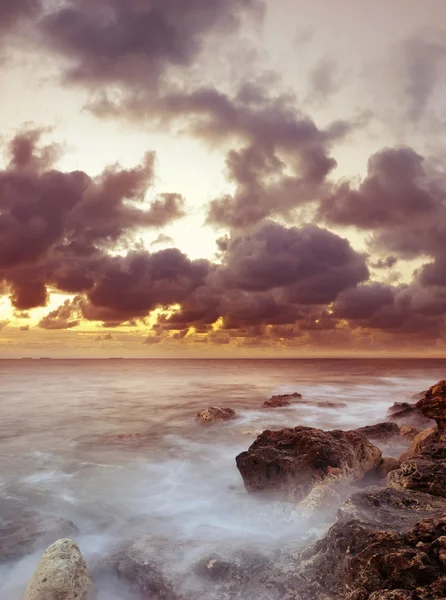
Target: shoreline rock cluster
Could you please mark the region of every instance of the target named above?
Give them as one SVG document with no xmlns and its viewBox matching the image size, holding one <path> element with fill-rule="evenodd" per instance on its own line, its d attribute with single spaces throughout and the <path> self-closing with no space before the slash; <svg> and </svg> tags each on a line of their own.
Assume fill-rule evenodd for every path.
<svg viewBox="0 0 446 600">
<path fill-rule="evenodd" d="M 446 381 L 441 381 L 416 397 L 417 403 L 404 403 L 391 407 L 389 421 L 349 431 L 328 431 L 300 426 L 274 431 L 264 430 L 249 448 L 236 457 L 236 464 L 248 493 L 269 498 L 303 514 L 330 515 L 331 525 L 322 537 L 309 546 L 284 547 L 272 553 L 266 549 L 226 547 L 222 545 L 219 552 L 200 557 L 198 546 L 196 562 L 180 575 L 169 567 L 169 563 L 181 564 L 192 544 L 176 544 L 164 538 L 146 535 L 107 559 L 102 565 L 102 572 L 109 572 L 126 581 L 145 600 L 414 600 L 440 600 L 446 598 Z M 90 600 L 94 594 L 93 584 L 79 550 L 74 542 L 62 538 L 44 553 L 23 600 Z M 211 406 L 198 414 L 198 420 L 206 425 L 238 418 L 232 409 Z M 407 447 L 398 459 L 383 456 L 380 446 L 388 441 L 403 439 Z M 298 393 L 272 397 L 268 407 L 283 407 L 303 400 Z"/>
</svg>

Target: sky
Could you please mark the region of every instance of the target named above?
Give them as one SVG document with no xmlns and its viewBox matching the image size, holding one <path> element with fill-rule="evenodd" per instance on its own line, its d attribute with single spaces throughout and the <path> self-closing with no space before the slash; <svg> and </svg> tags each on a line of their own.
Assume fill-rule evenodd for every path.
<svg viewBox="0 0 446 600">
<path fill-rule="evenodd" d="M 446 2 L 437 0 L 111 0 L 0 0 L 0 358 L 35 357 L 198 357 L 443 356 L 446 352 L 446 156 L 444 143 L 446 111 Z"/>
</svg>

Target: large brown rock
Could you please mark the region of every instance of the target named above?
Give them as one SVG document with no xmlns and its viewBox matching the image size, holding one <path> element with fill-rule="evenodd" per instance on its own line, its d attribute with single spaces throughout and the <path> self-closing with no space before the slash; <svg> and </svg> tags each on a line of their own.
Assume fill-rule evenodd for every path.
<svg viewBox="0 0 446 600">
<path fill-rule="evenodd" d="M 93 598 L 93 584 L 90 578 L 85 562 L 77 545 L 71 539 L 60 539 L 47 549 L 43 555 L 28 585 L 25 595 L 23 600 L 89 600 Z"/>
<path fill-rule="evenodd" d="M 38 550 L 42 550 L 50 544 L 63 537 L 75 535 L 78 531 L 76 526 L 71 522 L 56 517 L 44 516 L 29 514 L 24 515 L 19 513 L 15 518 L 10 517 L 3 521 L 0 526 L 0 561 L 14 560 Z"/>
<path fill-rule="evenodd" d="M 234 410 L 230 408 L 212 406 L 202 410 L 198 413 L 197 418 L 198 421 L 206 425 L 235 419 L 237 416 Z"/>
<path fill-rule="evenodd" d="M 276 408 L 281 407 L 288 406 L 301 400 L 303 396 L 299 393 L 295 392 L 289 394 L 275 395 L 270 398 L 263 403 L 264 408 Z"/>
<path fill-rule="evenodd" d="M 416 403 L 416 408 L 427 418 L 435 420 L 440 430 L 441 429 L 446 429 L 446 380 L 442 380 L 427 390 L 423 398 Z"/>
<path fill-rule="evenodd" d="M 348 482 L 360 480 L 367 472 L 379 466 L 382 456 L 380 450 L 373 445 L 363 436 L 354 432 L 335 431 L 327 432 L 317 429 L 301 426 L 277 431 L 264 431 L 247 450 L 236 457 L 237 466 L 242 476 L 247 490 L 252 493 L 260 492 L 292 501 L 300 501 L 310 492 L 315 485 L 329 480 L 342 479 Z"/>
<path fill-rule="evenodd" d="M 399 533 L 383 528 L 376 529 L 373 525 L 353 519 L 335 523 L 324 538 L 301 554 L 300 563 L 295 572 L 288 575 L 284 581 L 291 599 L 293 590 L 301 600 L 313 600 L 317 598 L 344 598 L 348 600 L 392 600 L 411 599 L 440 600 L 446 598 L 446 585 L 444 551 L 446 547 L 446 516 L 429 518 L 419 522 L 406 532 Z"/>
</svg>

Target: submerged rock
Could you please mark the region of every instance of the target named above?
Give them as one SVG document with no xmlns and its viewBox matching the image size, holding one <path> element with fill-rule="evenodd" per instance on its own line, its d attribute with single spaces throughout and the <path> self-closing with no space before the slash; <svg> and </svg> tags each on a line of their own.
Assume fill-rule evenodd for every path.
<svg viewBox="0 0 446 600">
<path fill-rule="evenodd" d="M 386 440 L 393 437 L 400 437 L 400 428 L 396 423 L 392 422 L 383 422 L 378 424 L 363 427 L 353 430 L 355 432 L 365 436 L 367 439 L 376 440 Z"/>
<path fill-rule="evenodd" d="M 347 406 L 347 404 L 343 402 L 325 401 L 320 401 L 316 403 L 316 406 L 323 408 L 343 408 Z"/>
<path fill-rule="evenodd" d="M 62 537 L 71 536 L 78 532 L 77 528 L 72 522 L 54 517 L 34 515 L 23 515 L 19 514 L 15 519 L 10 519 L 1 523 L 0 528 L 0 561 L 14 560 L 33 552 L 41 548 L 42 550 L 47 546 Z"/>
<path fill-rule="evenodd" d="M 42 556 L 38 566 L 29 583 L 23 600 L 89 600 L 93 598 L 93 584 L 90 578 L 85 562 L 77 545 L 71 539 L 60 539 L 47 549 Z"/>
<path fill-rule="evenodd" d="M 446 429 L 446 380 L 442 380 L 427 390 L 423 398 L 416 403 L 416 407 L 426 418 L 435 420 L 440 430 L 441 429 Z"/>
<path fill-rule="evenodd" d="M 302 395 L 296 392 L 290 394 L 274 395 L 269 399 L 264 402 L 263 405 L 266 408 L 274 408 L 288 406 L 301 400 L 302 400 Z"/>
<path fill-rule="evenodd" d="M 243 478 L 247 491 L 252 493 L 259 492 L 297 502 L 303 499 L 316 484 L 341 478 L 347 482 L 361 479 L 366 473 L 379 465 L 382 457 L 380 450 L 374 446 L 363 436 L 354 432 L 335 431 L 327 432 L 317 429 L 300 426 L 295 428 L 278 431 L 264 431 L 246 452 L 241 453 L 236 459 L 237 466 Z"/>
<path fill-rule="evenodd" d="M 237 416 L 234 410 L 230 408 L 212 406 L 205 409 L 199 412 L 197 416 L 197 420 L 204 424 L 212 424 L 217 422 L 221 422 L 235 419 Z"/>
</svg>

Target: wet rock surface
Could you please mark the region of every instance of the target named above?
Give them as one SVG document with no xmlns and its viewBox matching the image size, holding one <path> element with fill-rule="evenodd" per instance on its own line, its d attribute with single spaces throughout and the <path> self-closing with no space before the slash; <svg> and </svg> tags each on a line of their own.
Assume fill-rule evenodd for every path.
<svg viewBox="0 0 446 600">
<path fill-rule="evenodd" d="M 370 487 L 352 495 L 338 510 L 338 521 L 345 521 L 355 519 L 367 523 L 377 528 L 384 528 L 398 532 L 406 531 L 415 525 L 418 521 L 431 516 L 441 517 L 446 511 L 446 502 L 443 498 L 433 497 L 429 494 L 381 487 Z"/>
<path fill-rule="evenodd" d="M 48 516 L 44 517 L 36 515 L 19 513 L 15 518 L 8 518 L 0 523 L 0 561 L 6 561 L 16 559 L 40 549 L 42 550 L 50 544 L 61 538 L 75 535 L 78 531 L 76 526 L 71 522 L 66 520 Z"/>
<path fill-rule="evenodd" d="M 439 600 L 446 595 L 446 584 L 444 555 L 446 526 L 446 517 L 433 517 L 419 522 L 406 532 L 399 533 L 383 528 L 377 529 L 372 525 L 356 519 L 338 522 L 332 526 L 326 536 L 301 555 L 301 563 L 297 570 L 286 578 L 285 584 L 290 595 L 294 589 L 300 600 L 312 600 L 316 598 L 345 598 L 349 600 L 366 600 L 384 598 L 408 598 Z"/>
<path fill-rule="evenodd" d="M 48 548 L 42 556 L 38 566 L 29 583 L 23 600 L 93 600 L 93 584 L 88 572 L 85 562 L 77 545 L 71 539 L 60 539 Z"/>
<path fill-rule="evenodd" d="M 293 501 L 300 501 L 309 493 L 316 484 L 329 480 L 342 479 L 349 482 L 361 479 L 365 474 L 378 466 L 382 459 L 381 451 L 372 444 L 363 436 L 354 432 L 335 431 L 327 432 L 321 430 L 301 426 L 277 431 L 264 431 L 246 451 L 237 456 L 236 463 L 244 481 L 246 489 L 251 493 L 259 492 Z"/>
<path fill-rule="evenodd" d="M 232 420 L 238 418 L 234 410 L 230 408 L 226 408 L 222 407 L 213 406 L 202 410 L 198 414 L 196 418 L 200 422 L 204 424 L 210 424 Z"/>
<path fill-rule="evenodd" d="M 423 414 L 426 418 L 435 420 L 439 429 L 446 430 L 446 380 L 442 380 L 427 390 L 423 398 L 416 403 L 417 410 Z"/>
<path fill-rule="evenodd" d="M 288 394 L 275 395 L 270 398 L 263 403 L 263 407 L 268 408 L 277 408 L 282 407 L 289 406 L 293 404 L 302 400 L 302 394 L 295 392 L 294 393 Z"/>
</svg>

